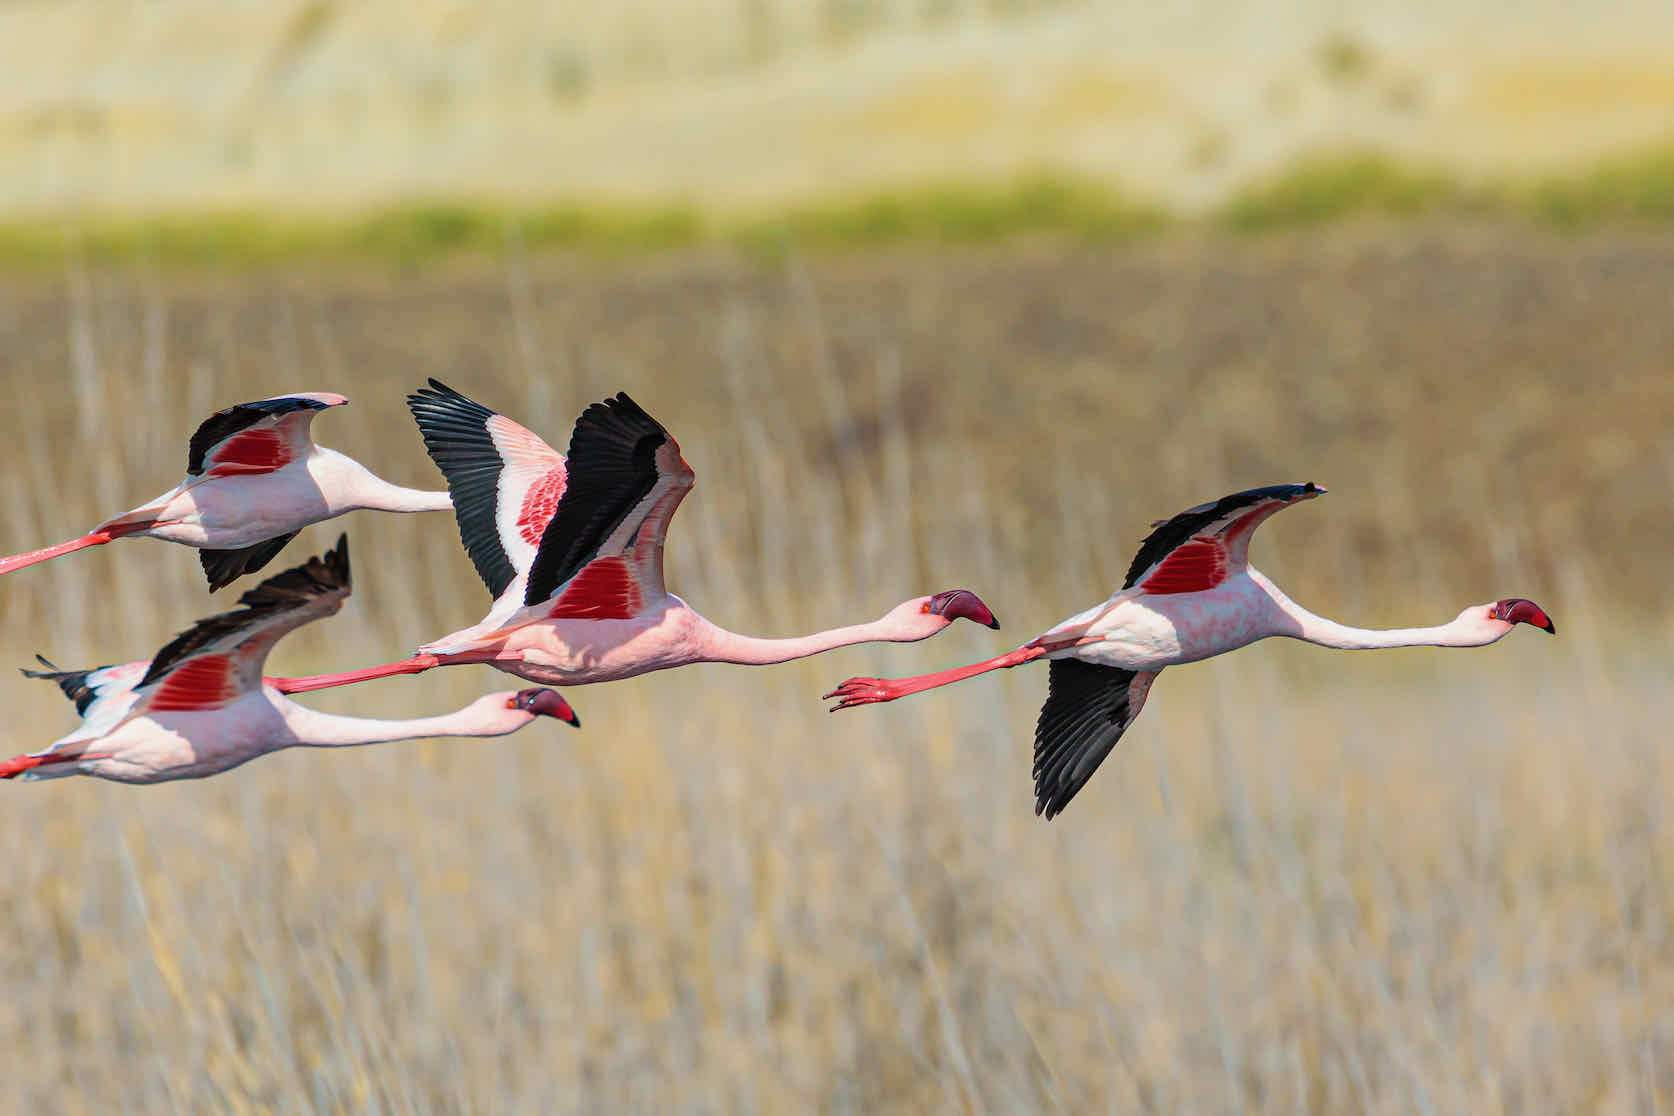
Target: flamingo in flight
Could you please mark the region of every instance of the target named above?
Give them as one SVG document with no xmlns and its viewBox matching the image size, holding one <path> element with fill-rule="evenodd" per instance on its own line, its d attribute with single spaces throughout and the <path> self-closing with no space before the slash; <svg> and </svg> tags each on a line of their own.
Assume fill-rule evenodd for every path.
<svg viewBox="0 0 1674 1116">
<path fill-rule="evenodd" d="M 1037 721 L 1034 751 L 1036 813 L 1051 819 L 1069 804 L 1139 714 L 1162 668 L 1203 660 L 1269 637 L 1283 636 L 1332 648 L 1351 650 L 1421 646 L 1474 647 L 1495 643 L 1522 622 L 1556 633 L 1548 614 L 1531 601 L 1515 597 L 1467 607 L 1448 623 L 1431 627 L 1379 630 L 1350 627 L 1316 615 L 1297 604 L 1248 563 L 1248 546 L 1254 529 L 1277 511 L 1326 492 L 1312 483 L 1269 486 L 1235 493 L 1155 523 L 1131 564 L 1122 588 L 1103 602 L 1064 621 L 1013 651 L 964 667 L 901 679 L 851 678 L 824 697 L 838 701 L 831 711 L 893 700 L 999 669 L 1044 659 L 1049 663 L 1048 695 Z"/>
<path fill-rule="evenodd" d="M 347 456 L 314 444 L 310 427 L 317 412 L 349 402 L 343 395 L 310 391 L 234 405 L 216 412 L 200 425 L 189 442 L 187 475 L 177 487 L 64 543 L 0 559 L 0 575 L 120 538 L 149 537 L 196 547 L 212 592 L 266 566 L 302 527 L 359 509 L 408 512 L 449 510 L 452 505 L 447 493 L 421 491 L 390 484 Z"/>
<path fill-rule="evenodd" d="M 26 676 L 54 681 L 76 706 L 81 726 L 42 751 L 0 762 L 0 778 L 52 778 L 81 774 L 127 783 L 151 783 L 209 776 L 233 768 L 263 754 L 292 746 L 335 747 L 444 736 L 491 737 L 511 734 L 545 715 L 579 726 L 575 713 L 560 695 L 546 688 L 490 694 L 449 715 L 409 720 L 375 720 L 324 714 L 294 703 L 263 682 L 262 667 L 272 647 L 289 631 L 336 612 L 351 591 L 348 543 L 343 537 L 328 554 L 270 578 L 239 598 L 244 607 L 200 620 L 164 647 L 153 659 L 89 670 L 61 671 L 41 657 L 45 671 L 24 670 Z"/>
<path fill-rule="evenodd" d="M 998 629 L 994 615 L 975 593 L 960 589 L 911 598 L 874 621 L 787 639 L 756 638 L 723 630 L 664 588 L 663 553 L 668 523 L 695 480 L 672 435 L 624 393 L 588 407 L 574 425 L 568 462 L 525 428 L 433 380 L 408 400 L 432 456 L 447 477 L 464 546 L 496 601 L 483 622 L 419 648 L 409 659 L 356 671 L 274 681 L 280 692 L 295 693 L 462 663 L 483 663 L 542 685 L 575 685 L 615 680 L 699 662 L 769 666 L 864 642 L 913 642 L 936 635 L 960 617 Z"/>
</svg>

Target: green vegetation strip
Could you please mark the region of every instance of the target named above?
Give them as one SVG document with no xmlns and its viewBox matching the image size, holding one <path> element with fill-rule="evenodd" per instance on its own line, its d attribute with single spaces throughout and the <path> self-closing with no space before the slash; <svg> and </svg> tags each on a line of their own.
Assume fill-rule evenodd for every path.
<svg viewBox="0 0 1674 1116">
<path fill-rule="evenodd" d="M 715 217 L 689 205 L 635 207 L 581 204 L 522 209 L 462 204 L 407 204 L 355 219 L 280 218 L 257 214 L 0 223 L 0 264 L 56 264 L 69 256 L 98 261 L 145 260 L 163 264 L 262 263 L 301 258 L 357 258 L 415 263 L 455 254 L 492 254 L 512 246 L 632 255 L 715 244 L 774 254 L 794 248 L 832 249 L 902 243 L 976 243 L 1035 233 L 1097 241 L 1149 233 L 1172 227 L 1217 227 L 1255 233 L 1365 216 L 1484 215 L 1523 219 L 1566 229 L 1621 223 L 1674 221 L 1674 146 L 1601 163 L 1581 173 L 1522 184 L 1476 185 L 1442 170 L 1416 166 L 1374 153 L 1308 158 L 1273 178 L 1250 185 L 1203 219 L 1181 219 L 1161 206 L 1134 200 L 1104 183 L 1042 173 L 1002 186 L 943 185 L 879 193 L 859 200 L 803 206 L 755 219 Z"/>
</svg>

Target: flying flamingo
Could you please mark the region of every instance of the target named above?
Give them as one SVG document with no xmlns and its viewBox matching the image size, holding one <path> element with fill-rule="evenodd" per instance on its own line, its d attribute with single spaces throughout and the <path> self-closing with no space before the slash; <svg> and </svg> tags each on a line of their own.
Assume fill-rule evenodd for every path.
<svg viewBox="0 0 1674 1116">
<path fill-rule="evenodd" d="M 310 428 L 316 412 L 348 403 L 343 395 L 317 392 L 291 394 L 235 405 L 216 412 L 200 425 L 189 443 L 187 475 L 178 486 L 71 541 L 0 559 L 0 575 L 119 538 L 149 537 L 196 547 L 212 592 L 267 565 L 302 527 L 359 509 L 407 512 L 448 510 L 452 506 L 448 494 L 410 489 L 387 483 L 349 457 L 312 443 Z"/>
<path fill-rule="evenodd" d="M 450 715 L 410 720 L 374 720 L 325 714 L 299 706 L 263 683 L 262 667 L 272 647 L 289 631 L 338 611 L 351 589 L 348 544 L 342 537 L 332 552 L 268 579 L 239 598 L 244 607 L 200 620 L 148 660 L 82 671 L 61 671 L 42 658 L 46 671 L 23 671 L 28 677 L 53 680 L 76 705 L 82 725 L 44 750 L 0 762 L 0 778 L 51 778 L 82 774 L 125 783 L 152 783 L 215 775 L 272 751 L 295 746 L 334 747 L 443 736 L 490 737 L 514 733 L 544 714 L 579 726 L 575 713 L 560 695 L 546 688 L 489 694 Z"/>
<path fill-rule="evenodd" d="M 1051 819 L 1068 805 L 1139 714 L 1156 677 L 1164 667 L 1203 660 L 1275 635 L 1348 650 L 1420 646 L 1473 647 L 1495 643 L 1522 622 L 1556 633 L 1548 614 L 1528 599 L 1512 598 L 1468 607 L 1446 625 L 1377 631 L 1346 626 L 1306 611 L 1246 562 L 1253 529 L 1280 509 L 1325 493 L 1312 482 L 1264 487 L 1233 494 L 1156 523 L 1131 564 L 1122 589 L 1100 604 L 1068 619 L 1015 650 L 969 666 L 902 679 L 852 678 L 824 697 L 838 700 L 832 711 L 893 700 L 995 670 L 1042 659 L 1049 660 L 1049 693 L 1037 721 L 1034 752 L 1036 813 Z"/>
<path fill-rule="evenodd" d="M 356 671 L 274 681 L 281 693 L 301 692 L 462 663 L 483 663 L 539 684 L 574 685 L 615 680 L 702 661 L 767 666 L 865 642 L 912 642 L 933 636 L 961 617 L 998 629 L 993 613 L 973 592 L 959 589 L 909 599 L 874 621 L 789 639 L 754 638 L 720 629 L 664 588 L 662 556 L 668 523 L 695 479 L 673 436 L 624 393 L 586 408 L 573 429 L 568 463 L 530 431 L 434 381 L 409 400 L 433 458 L 448 478 L 463 542 L 497 602 L 482 623 L 426 645 L 409 659 Z"/>
</svg>

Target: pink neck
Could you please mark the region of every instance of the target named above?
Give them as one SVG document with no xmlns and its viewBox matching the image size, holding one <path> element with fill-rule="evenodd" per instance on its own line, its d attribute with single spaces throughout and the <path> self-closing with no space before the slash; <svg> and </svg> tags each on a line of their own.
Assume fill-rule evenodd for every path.
<svg viewBox="0 0 1674 1116">
<path fill-rule="evenodd" d="M 508 734 L 523 726 L 501 718 L 486 718 L 482 709 L 472 706 L 442 716 L 401 720 L 387 720 L 341 716 L 323 713 L 290 704 L 284 714 L 292 733 L 291 746 L 340 747 L 442 737 L 494 737 Z"/>
<path fill-rule="evenodd" d="M 806 658 L 838 648 L 871 642 L 910 642 L 925 638 L 928 633 L 917 629 L 909 631 L 886 618 L 868 623 L 837 628 L 800 637 L 781 639 L 751 637 L 728 631 L 710 624 L 705 636 L 700 643 L 695 661 L 727 663 L 742 665 L 771 665 Z"/>
<path fill-rule="evenodd" d="M 1287 599 L 1280 601 L 1280 608 L 1291 623 L 1280 627 L 1274 634 L 1297 639 L 1325 647 L 1348 650 L 1380 649 L 1425 646 L 1448 647 L 1475 647 L 1494 642 L 1500 634 L 1485 633 L 1475 625 L 1464 625 L 1458 620 L 1438 626 L 1378 630 L 1352 627 L 1316 615 Z"/>
<path fill-rule="evenodd" d="M 373 483 L 365 485 L 356 497 L 356 506 L 364 509 L 403 513 L 453 510 L 449 493 L 418 490 L 395 485 L 372 476 Z"/>
<path fill-rule="evenodd" d="M 378 476 L 352 458 L 332 450 L 316 446 L 309 460 L 309 473 L 324 494 L 334 514 L 360 509 L 407 513 L 416 512 L 451 510 L 452 504 L 449 493 L 418 490 L 393 484 Z"/>
</svg>

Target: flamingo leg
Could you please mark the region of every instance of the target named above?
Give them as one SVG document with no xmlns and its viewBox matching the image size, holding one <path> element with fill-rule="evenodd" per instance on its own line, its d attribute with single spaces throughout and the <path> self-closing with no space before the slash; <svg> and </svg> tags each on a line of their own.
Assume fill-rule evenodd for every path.
<svg viewBox="0 0 1674 1116">
<path fill-rule="evenodd" d="M 69 541 L 36 550 L 0 558 L 0 576 L 21 569 L 90 547 L 107 543 L 117 536 L 105 531 L 97 531 Z"/>
<path fill-rule="evenodd" d="M 441 657 L 425 653 L 399 661 L 353 671 L 296 677 L 271 677 L 263 680 L 281 693 L 290 694 L 338 687 L 390 676 L 421 673 L 435 667 L 461 662 L 486 661 L 469 657 Z"/>
<path fill-rule="evenodd" d="M 953 683 L 991 671 L 1017 666 L 1048 654 L 1055 646 L 1031 644 L 981 662 L 957 668 L 898 679 L 886 679 L 863 677 L 849 679 L 823 697 L 827 700 L 837 699 L 838 703 L 831 712 L 861 705 L 885 702 Z"/>
<path fill-rule="evenodd" d="M 34 768 L 46 765 L 107 758 L 110 753 L 50 753 L 43 755 L 20 755 L 0 763 L 0 779 L 12 779 Z"/>
</svg>

